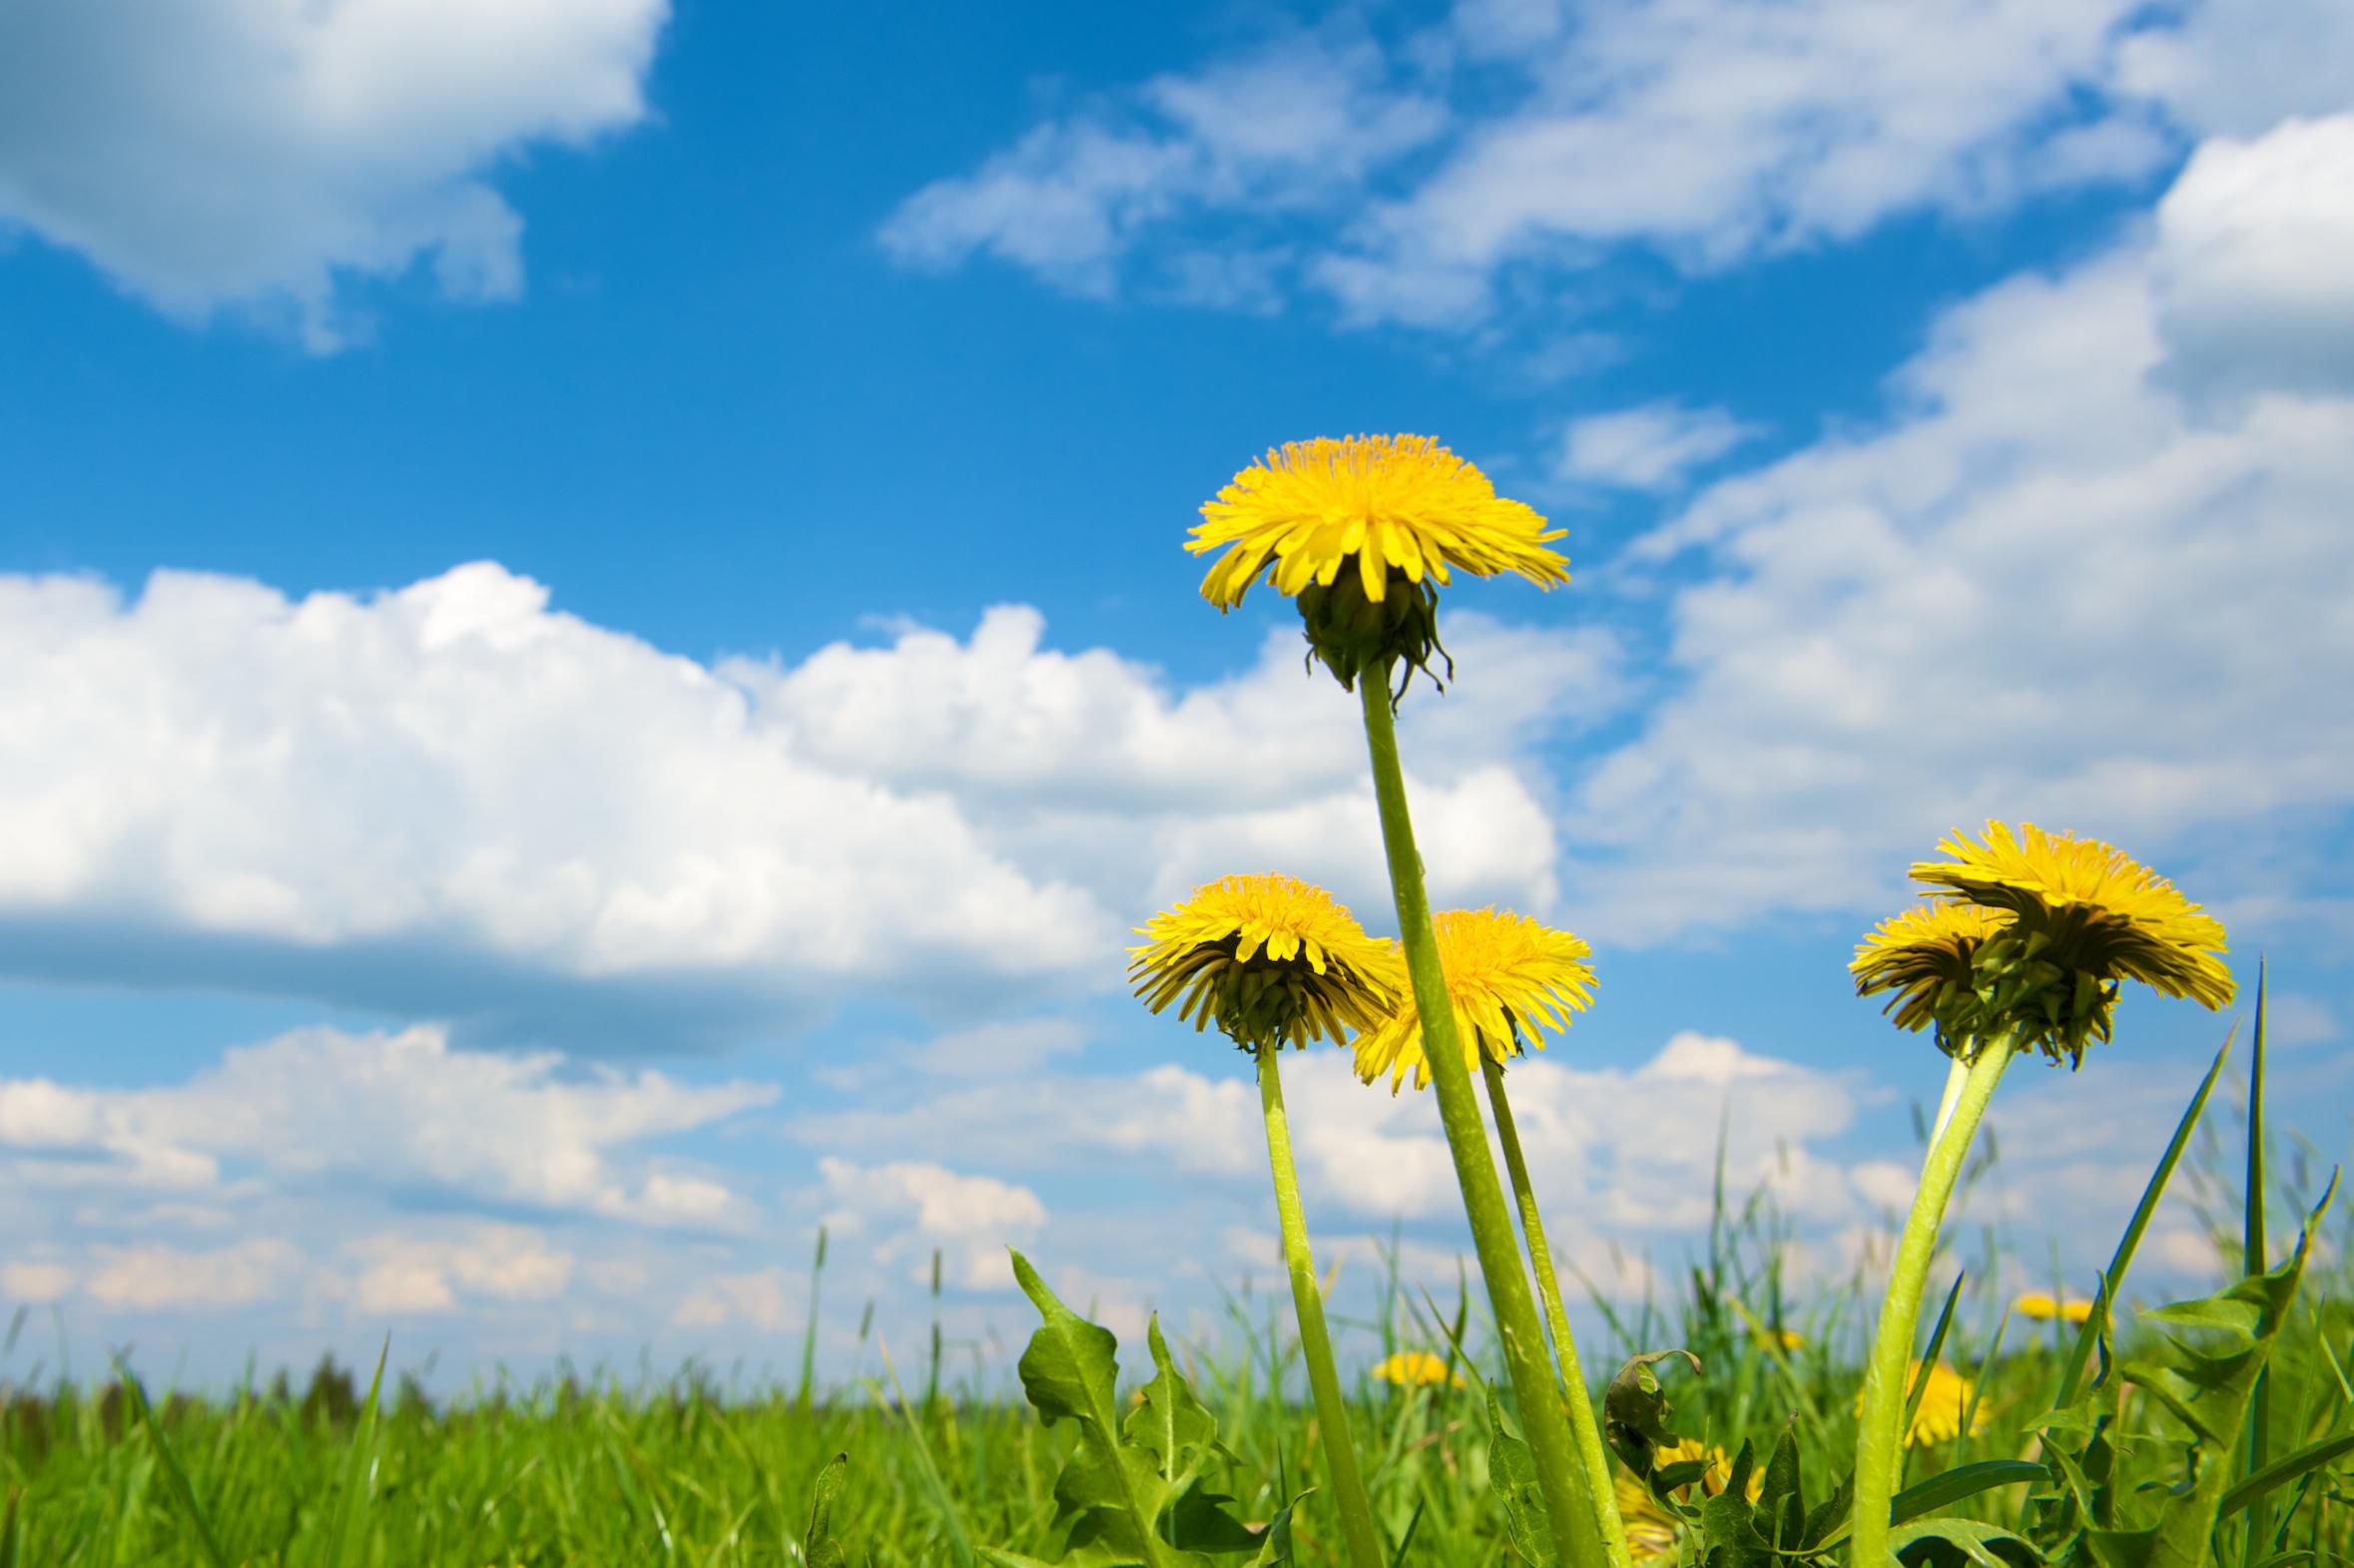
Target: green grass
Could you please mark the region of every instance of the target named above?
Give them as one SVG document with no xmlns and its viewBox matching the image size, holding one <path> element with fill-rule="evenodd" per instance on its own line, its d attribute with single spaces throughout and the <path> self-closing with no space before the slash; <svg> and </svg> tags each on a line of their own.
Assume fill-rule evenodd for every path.
<svg viewBox="0 0 2354 1568">
<path fill-rule="evenodd" d="M 937 1334 L 912 1394 L 896 1373 L 815 1397 L 807 1381 L 736 1394 L 695 1368 L 655 1386 L 602 1376 L 504 1388 L 436 1407 L 407 1379 L 387 1385 L 323 1363 L 298 1390 L 284 1377 L 215 1400 L 14 1374 L 22 1311 L 0 1343 L 0 1568 L 90 1565 L 327 1568 L 486 1568 L 490 1565 L 969 1564 L 983 1547 L 1054 1556 L 1054 1482 L 1074 1444 L 1073 1422 L 1044 1427 L 1000 1366 L 986 1385 L 943 1383 Z M 1730 1205 L 1721 1186 L 1706 1246 L 1667 1301 L 1603 1302 L 1597 1372 L 1641 1351 L 1686 1346 L 1706 1370 L 1665 1372 L 1677 1434 L 1764 1455 L 1787 1428 L 1817 1497 L 1851 1462 L 1863 1327 L 1872 1312 L 1861 1280 L 1799 1300 L 1786 1277 L 1791 1240 L 1765 1194 Z M 2262 1430 L 2240 1441 L 2218 1547 L 2222 1561 L 2276 1565 L 2354 1561 L 2354 1229 L 2341 1218 L 2280 1332 L 2263 1383 Z M 1379 1529 L 1399 1563 L 1469 1568 L 1515 1561 L 1489 1479 L 1490 1433 L 1478 1386 L 1397 1390 L 1359 1374 L 1349 1407 Z M 1174 1351 L 1234 1460 L 1212 1479 L 1255 1526 L 1319 1479 L 1314 1417 L 1280 1303 L 1231 1298 L 1222 1333 Z M 1933 1272 L 1939 1297 L 1964 1276 L 1943 1355 L 1977 1382 L 1984 1429 L 1909 1454 L 1908 1483 L 1984 1460 L 2041 1458 L 2034 1428 L 2080 1366 L 2074 1329 L 2014 1318 L 1951 1251 Z M 2228 1159 L 2210 1120 L 2176 1185 L 2202 1213 L 2228 1267 L 2264 1232 L 2251 1184 L 2292 1216 L 2312 1207 L 2317 1161 Z M 2152 1306 L 2127 1278 L 2117 1353 L 2083 1365 L 2135 1485 L 2180 1483 L 2182 1428 L 2140 1385 L 2112 1373 L 2154 1345 L 2131 1308 Z M 1345 1368 L 1405 1347 L 1452 1354 L 1477 1293 L 1455 1289 L 1444 1302 L 1402 1287 L 1393 1269 L 1370 1318 L 1334 1317 Z M 1326 1492 L 1312 1491 L 1292 1519 L 1300 1563 L 1339 1561 L 1338 1523 Z M 1970 1495 L 1946 1511 L 2017 1529 L 2028 1522 L 2028 1488 L 2016 1484 Z M 828 1489 L 829 1531 L 848 1557 L 806 1550 L 819 1474 L 840 1454 L 849 1459 Z M 1151 1371 L 1141 1343 L 1121 1344 L 1122 1398 Z M 1988 1179 L 1991 1148 L 1969 1180 Z"/>
<path fill-rule="evenodd" d="M 981 1399 L 949 1387 L 931 1404 L 883 1385 L 802 1407 L 794 1387 L 732 1398 L 693 1373 L 654 1389 L 566 1381 L 434 1409 L 413 1389 L 387 1391 L 371 1422 L 364 1382 L 323 1366 L 303 1389 L 281 1384 L 220 1401 L 158 1396 L 150 1431 L 131 1388 L 58 1386 L 9 1396 L 0 1420 L 0 1486 L 15 1502 L 14 1564 L 159 1565 L 224 1563 L 478 1568 L 488 1565 L 799 1564 L 818 1471 L 839 1452 L 851 1456 L 832 1522 L 855 1564 L 959 1562 L 958 1539 L 1043 1553 L 1069 1427 L 1047 1430 L 1018 1398 Z M 1670 1318 L 1655 1305 L 1618 1316 L 1619 1351 L 1682 1342 L 1703 1357 L 1705 1379 L 1670 1375 L 1677 1430 L 1731 1447 L 1755 1439 L 1763 1452 L 1791 1411 L 1805 1464 L 1817 1476 L 1840 1469 L 1853 1436 L 1852 1292 L 1817 1302 L 1802 1324 L 1781 1296 L 1778 1252 L 1763 1206 L 1729 1220 Z M 1512 1561 L 1486 1482 L 1487 1440 L 1476 1389 L 1400 1392 L 1361 1381 L 1352 1407 L 1380 1525 L 1410 1563 L 1475 1566 Z M 1238 1303 L 1224 1354 L 1178 1350 L 1232 1450 L 1242 1517 L 1265 1521 L 1281 1504 L 1277 1488 L 1314 1484 L 1310 1410 L 1274 1392 L 1274 1375 L 1299 1383 L 1293 1352 Z M 2280 1456 L 2354 1428 L 2347 1364 L 2354 1323 L 2342 1276 L 2313 1282 L 2271 1371 L 2269 1452 Z M 1938 1467 L 2035 1452 L 2024 1424 L 2044 1409 L 2063 1367 L 2060 1336 L 2014 1319 L 1999 1357 L 1981 1366 L 2000 1304 L 1981 1302 L 1958 1315 L 1947 1358 L 1982 1377 L 1987 1428 L 1929 1453 Z M 2272 1494 L 2280 1546 L 2342 1561 L 2354 1548 L 2354 1510 L 2327 1466 Z M 1294 1521 L 1303 1562 L 1335 1561 L 1336 1523 L 1316 1493 Z M 1446 1348 L 1426 1304 L 1392 1293 L 1405 1344 Z M 1958 1511 L 2011 1524 L 2025 1495 L 2018 1487 L 1973 1498 Z M 1750 1321 L 1799 1325 L 1808 1342 L 1788 1354 L 1767 1348 Z M 2128 1396 L 2127 1430 L 2158 1431 L 2159 1413 Z M 1362 1322 L 1343 1338 L 1367 1360 L 1381 1340 Z M 1142 1376 L 1142 1345 L 1121 1346 L 1124 1373 Z"/>
</svg>

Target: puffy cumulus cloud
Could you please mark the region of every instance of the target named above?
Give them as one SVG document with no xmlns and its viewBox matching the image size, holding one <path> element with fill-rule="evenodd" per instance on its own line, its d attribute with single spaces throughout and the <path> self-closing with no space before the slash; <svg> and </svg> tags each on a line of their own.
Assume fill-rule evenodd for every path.
<svg viewBox="0 0 2354 1568">
<path fill-rule="evenodd" d="M 2354 112 L 2315 120 L 2289 120 L 2252 141 L 2218 138 L 2201 145 L 2158 207 L 2152 269 L 2162 333 L 2177 360 L 2179 380 L 2193 392 L 2219 382 L 2225 390 L 2249 391 L 2288 386 L 2354 390 L 2354 269 L 2343 263 L 2354 244 Z"/>
<path fill-rule="evenodd" d="M 92 1299 L 107 1307 L 132 1311 L 223 1310 L 251 1307 L 283 1295 L 293 1284 L 302 1261 L 299 1251 L 283 1240 L 258 1238 L 215 1250 L 186 1250 L 164 1243 L 93 1247 L 93 1266 L 81 1289 Z"/>
<path fill-rule="evenodd" d="M 2185 876 L 2171 846 L 2289 818 L 2331 822 L 2354 803 L 2354 716 L 2340 696 L 2354 676 L 2354 537 L 2343 527 L 2343 498 L 2354 485 L 2354 401 L 2321 393 L 2268 390 L 2217 406 L 2183 388 L 2183 345 L 2169 338 L 2148 253 L 2132 245 L 2055 276 L 2021 275 L 1951 309 L 1892 383 L 1899 414 L 1879 431 L 1831 436 L 1765 468 L 1718 482 L 1633 551 L 1632 572 L 1696 549 L 1705 569 L 1670 594 L 1668 661 L 1680 684 L 1650 710 L 1632 742 L 1602 754 L 1573 784 L 1565 828 L 1586 923 L 1629 941 L 1742 922 L 1768 910 L 1871 911 L 1899 899 L 1903 867 L 1954 824 L 2024 817 L 2100 834 L 2159 861 L 2208 902 L 2306 891 L 2296 885 L 2235 885 L 2225 866 Z"/>
<path fill-rule="evenodd" d="M 513 1225 L 473 1224 L 437 1236 L 388 1231 L 344 1244 L 339 1251 L 352 1270 L 348 1281 L 335 1280 L 330 1293 L 343 1296 L 353 1314 L 362 1318 L 448 1312 L 475 1302 L 544 1302 L 561 1296 L 572 1281 L 577 1260 L 570 1252 L 555 1248 L 535 1229 Z"/>
<path fill-rule="evenodd" d="M 347 279 L 400 275 L 424 257 L 446 295 L 474 299 L 510 298 L 522 289 L 521 221 L 486 178 L 498 161 L 536 143 L 578 147 L 645 117 L 644 83 L 668 0 L 335 0 L 154 8 L 126 0 L 35 1 L 0 14 L 0 218 L 86 256 L 123 287 L 176 316 L 197 321 L 223 305 L 287 314 L 313 348 L 329 349 L 363 326 L 344 296 Z"/>
<path fill-rule="evenodd" d="M 781 1332 L 800 1323 L 803 1313 L 802 1301 L 808 1282 L 777 1266 L 753 1271 L 712 1273 L 693 1285 L 680 1300 L 671 1319 L 673 1326 L 685 1328 L 714 1328 L 738 1323 L 769 1332 Z"/>
<path fill-rule="evenodd" d="M 565 989 L 595 984 L 640 1000 L 627 1022 L 644 1026 L 728 992 L 765 1006 L 841 985 L 939 977 L 1050 977 L 1092 957 L 1117 927 L 1077 888 L 1035 880 L 988 849 L 948 797 L 893 789 L 799 759 L 780 723 L 757 714 L 745 691 L 706 668 L 547 609 L 544 588 L 479 564 L 368 600 L 322 592 L 294 602 L 248 580 L 159 573 L 134 603 L 79 578 L 0 579 L 0 646 L 28 675 L 0 699 L 9 764 L 0 780 L 0 909 L 17 952 L 52 975 L 81 961 L 135 982 L 144 963 L 276 989 L 453 1013 L 557 1005 Z M 576 1040 L 595 1009 L 575 1008 L 565 1032 Z"/>
<path fill-rule="evenodd" d="M 1691 471 L 1729 453 L 1758 432 L 1720 408 L 1689 408 L 1670 399 L 1574 420 L 1566 427 L 1558 469 L 1563 478 L 1633 490 L 1667 490 L 1678 486 Z"/>
<path fill-rule="evenodd" d="M 1445 123 L 1444 110 L 1428 97 L 1392 87 L 1390 66 L 1373 42 L 1338 27 L 1277 38 L 1246 55 L 1191 73 L 1170 73 L 1037 127 L 968 175 L 933 182 L 903 201 L 880 232 L 884 252 L 903 265 L 941 270 L 981 254 L 1026 268 L 1059 287 L 1091 296 L 1115 292 L 1122 257 L 1146 230 L 1196 217 L 1205 209 L 1245 207 L 1291 214 L 1325 213 L 1380 163 L 1429 141 Z M 1244 252 L 1222 245 L 1182 250 L 1152 276 L 1156 292 L 1197 303 L 1254 308 L 1266 303 L 1285 258 L 1276 251 Z"/>
<path fill-rule="evenodd" d="M 553 1054 L 514 1056 L 452 1050 L 442 1029 L 422 1026 L 394 1034 L 353 1035 L 318 1028 L 236 1049 L 181 1084 L 131 1089 L 84 1088 L 37 1079 L 0 1079 L 0 1186 L 85 1187 L 239 1198 L 296 1193 L 315 1181 L 342 1179 L 435 1193 L 443 1203 L 567 1212 L 656 1227 L 723 1228 L 743 1219 L 742 1203 L 728 1187 L 697 1171 L 651 1160 L 630 1146 L 712 1125 L 777 1099 L 776 1087 L 739 1082 L 705 1087 L 681 1084 L 657 1072 L 566 1074 Z M 440 1267 L 479 1287 L 482 1281 L 445 1256 Z"/>
<path fill-rule="evenodd" d="M 903 1265 L 910 1279 L 925 1275 L 932 1250 L 940 1251 L 954 1281 L 967 1290 L 1005 1290 L 1014 1285 L 1004 1248 L 1030 1242 L 1046 1224 L 1047 1211 L 1033 1190 L 988 1176 L 962 1174 L 929 1162 L 892 1161 L 867 1167 L 829 1156 L 819 1163 L 829 1232 L 854 1239 L 868 1261 L 885 1271 Z"/>
<path fill-rule="evenodd" d="M 0 964 L 48 978 L 222 984 L 440 1017 L 510 1040 L 646 1049 L 704 1045 L 874 987 L 938 1007 L 1114 983 L 1126 927 L 1142 903 L 1234 868 L 1237 851 L 1312 870 L 1377 876 L 1380 857 L 1353 701 L 1300 671 L 1296 641 L 1276 636 L 1244 675 L 1185 691 L 1108 650 L 1050 650 L 1034 609 L 992 609 L 966 641 L 911 628 L 883 647 L 828 646 L 796 665 L 736 659 L 705 667 L 549 609 L 543 587 L 480 563 L 371 599 L 322 592 L 294 601 L 247 580 L 163 572 L 133 602 L 79 578 L 0 578 L 0 655 L 25 674 L 0 697 Z M 1621 704 L 1628 687 L 1607 633 L 1516 630 L 1467 614 L 1454 641 L 1468 685 L 1412 707 L 1421 813 L 1441 895 L 1549 900 L 1551 843 L 1536 746 Z"/>
</svg>

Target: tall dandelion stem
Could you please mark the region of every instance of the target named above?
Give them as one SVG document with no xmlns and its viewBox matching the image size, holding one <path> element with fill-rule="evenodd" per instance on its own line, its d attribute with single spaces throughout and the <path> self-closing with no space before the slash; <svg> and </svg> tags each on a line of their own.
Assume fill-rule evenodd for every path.
<svg viewBox="0 0 2354 1568">
<path fill-rule="evenodd" d="M 1384 1568 L 1385 1559 L 1359 1469 L 1331 1346 L 1305 1224 L 1278 1067 L 1279 1047 L 1268 1045 L 1255 1052 L 1260 1093 L 1283 1248 L 1307 1369 L 1344 1536 L 1353 1568 Z"/>
<path fill-rule="evenodd" d="M 1600 1539 L 1585 1525 L 1594 1515 L 1572 1481 L 1579 1468 L 1512 1227 L 1493 1164 L 1441 965 L 1424 876 L 1409 813 L 1389 693 L 1390 664 L 1386 660 L 1359 670 L 1358 679 L 1379 809 L 1405 955 L 1442 1118 L 1544 1503 L 1560 1557 L 1577 1568 L 1598 1568 L 1603 1561 Z M 1607 1471 L 1586 1477 L 1587 1487 L 1608 1487 Z"/>
<path fill-rule="evenodd" d="M 1608 1460 L 1574 1344 L 1545 1235 L 1510 1108 L 1501 1065 L 1483 1051 L 1481 1058 L 1483 1078 L 1542 1304 L 1553 1337 L 1572 1436 L 1589 1482 L 1588 1491 L 1594 1523 L 1611 1568 L 1631 1568 L 1631 1557 L 1613 1486 L 1598 1482 L 1609 1474 Z"/>
<path fill-rule="evenodd" d="M 1890 1509 L 1901 1461 L 1904 1410 L 1908 1395 L 1907 1376 L 1918 1326 L 1919 1309 L 1942 1221 L 1987 1106 L 2015 1051 L 2012 1035 L 2005 1034 L 1983 1044 L 1964 1075 L 1941 1133 L 1933 1141 L 1910 1216 L 1902 1233 L 1867 1366 L 1856 1451 L 1854 1525 L 1850 1562 L 1853 1568 L 1883 1568 L 1890 1560 Z"/>
</svg>

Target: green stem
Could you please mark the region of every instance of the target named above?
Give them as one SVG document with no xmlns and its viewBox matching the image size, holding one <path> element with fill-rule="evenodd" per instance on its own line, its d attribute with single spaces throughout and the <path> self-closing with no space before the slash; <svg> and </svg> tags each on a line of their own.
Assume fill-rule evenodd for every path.
<svg viewBox="0 0 2354 1568">
<path fill-rule="evenodd" d="M 1588 1496 L 1595 1527 L 1611 1568 L 1631 1568 L 1631 1557 L 1612 1485 L 1606 1484 L 1610 1466 L 1593 1410 L 1591 1392 L 1584 1379 L 1506 1092 L 1502 1066 L 1482 1053 L 1481 1062 L 1488 1098 L 1536 1280 L 1537 1289 L 1553 1338 L 1572 1435 L 1588 1481 Z"/>
<path fill-rule="evenodd" d="M 1389 696 L 1388 663 L 1360 671 L 1358 680 L 1385 844 L 1405 954 L 1440 1112 L 1544 1504 L 1561 1558 L 1577 1568 L 1600 1568 L 1602 1544 L 1582 1523 L 1591 1515 L 1574 1482 L 1578 1467 L 1550 1361 L 1470 1077 L 1439 957 L 1421 860 L 1411 824 Z M 1607 1475 L 1588 1478 L 1591 1485 L 1608 1485 Z"/>
<path fill-rule="evenodd" d="M 1884 1568 L 1890 1561 L 1890 1508 L 1902 1459 L 1902 1427 L 1920 1307 L 1941 1223 L 1986 1107 L 2014 1052 L 2007 1035 L 1984 1044 L 1968 1070 L 1942 1133 L 1932 1143 L 1915 1202 L 1901 1238 L 1867 1367 L 1857 1442 L 1851 1568 Z"/>
<path fill-rule="evenodd" d="M 1383 1568 L 1384 1558 L 1360 1472 L 1334 1361 L 1303 1213 L 1278 1068 L 1279 1047 L 1271 1045 L 1256 1050 L 1262 1106 L 1283 1247 L 1308 1373 L 1336 1501 L 1353 1568 Z"/>
</svg>

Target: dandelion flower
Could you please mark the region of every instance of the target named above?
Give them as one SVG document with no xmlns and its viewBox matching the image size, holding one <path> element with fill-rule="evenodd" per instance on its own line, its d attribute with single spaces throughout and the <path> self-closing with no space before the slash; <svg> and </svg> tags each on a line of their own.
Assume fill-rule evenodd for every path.
<svg viewBox="0 0 2354 1568">
<path fill-rule="evenodd" d="M 1441 962 L 1468 1066 L 1474 1065 L 1480 1052 L 1500 1064 L 1519 1052 L 1522 1038 L 1542 1049 L 1546 1031 L 1565 1031 L 1572 1013 L 1588 1007 L 1594 984 L 1587 943 L 1569 932 L 1551 929 L 1526 916 L 1491 909 L 1442 912 L 1433 920 Z M 1427 1086 L 1430 1076 L 1419 1015 L 1410 988 L 1402 952 L 1393 947 L 1391 977 L 1399 999 L 1392 1014 L 1351 1042 L 1359 1076 L 1367 1083 L 1388 1072 L 1396 1094 L 1411 1071 L 1417 1089 Z"/>
<path fill-rule="evenodd" d="M 2010 923 L 2004 915 L 1972 904 L 1942 902 L 1910 908 L 1880 923 L 1858 948 L 1850 965 L 1860 997 L 1895 990 L 1887 1009 L 1898 1027 L 1917 1031 L 1973 999 L 1976 953 Z"/>
<path fill-rule="evenodd" d="M 2020 1315 L 2036 1320 L 2052 1320 L 2056 1318 L 2074 1324 L 2082 1324 L 2089 1319 L 2093 1304 L 2077 1299 L 2060 1300 L 2044 1293 L 2028 1293 L 2016 1299 L 2014 1308 Z"/>
<path fill-rule="evenodd" d="M 1614 1489 L 1630 1552 L 1636 1562 L 1673 1562 L 1684 1525 L 1654 1497 L 1644 1480 L 1623 1469 L 1615 1476 Z M 1668 1494 L 1681 1503 L 1721 1495 L 1730 1484 L 1733 1465 L 1723 1449 L 1688 1439 L 1654 1449 L 1653 1472 L 1674 1464 L 1705 1460 L 1709 1467 L 1697 1481 L 1671 1488 Z M 1747 1490 L 1753 1502 L 1762 1491 L 1763 1468 L 1752 1470 Z M 1696 1485 L 1700 1497 L 1691 1496 Z"/>
<path fill-rule="evenodd" d="M 2030 1001 L 2039 1025 L 2031 1037 L 2058 1061 L 2061 1053 L 2078 1062 L 2087 1039 L 2106 1040 L 2118 982 L 2133 978 L 2170 997 L 2188 997 L 2213 1011 L 2229 1004 L 2235 992 L 2222 925 L 2165 880 L 2104 841 L 2046 832 L 2030 822 L 2018 836 L 2001 821 L 1990 821 L 1982 844 L 1957 830 L 1940 846 L 1952 859 L 1916 863 L 1910 874 L 1944 893 L 2013 917 L 1998 946 L 2014 971 L 2008 1007 L 2015 1020 L 2026 1017 Z"/>
<path fill-rule="evenodd" d="M 1392 1354 L 1376 1364 L 1370 1373 L 1374 1378 L 1408 1387 L 1442 1385 L 1465 1387 L 1467 1380 L 1461 1373 L 1453 1370 L 1445 1359 L 1428 1351 L 1411 1351 Z"/>
<path fill-rule="evenodd" d="M 1295 597 L 1311 583 L 1331 588 L 1344 569 L 1355 569 L 1367 600 L 1383 601 L 1393 567 L 1415 584 L 1429 576 L 1445 586 L 1454 567 L 1484 577 L 1509 570 L 1545 587 L 1567 581 L 1566 560 L 1544 545 L 1563 536 L 1526 504 L 1497 496 L 1483 472 L 1428 436 L 1400 435 L 1324 438 L 1288 444 L 1241 472 L 1200 510 L 1206 522 L 1194 528 L 1187 550 L 1199 554 L 1226 547 L 1200 586 L 1203 596 L 1223 610 L 1239 605 L 1249 587 L 1267 571 L 1279 592 Z"/>
<path fill-rule="evenodd" d="M 1964 1411 L 1970 1411 L 1972 1436 L 1983 1430 L 1990 1416 L 1983 1401 L 1974 1404 L 1975 1383 L 1942 1361 L 1931 1368 L 1922 1398 L 1906 1437 L 1906 1446 L 1948 1442 L 1961 1434 Z M 1909 1362 L 1904 1386 L 1908 1396 L 1915 1380 L 1920 1376 L 1922 1363 L 1917 1359 Z M 1855 1405 L 1859 1416 L 1863 1410 L 1863 1397 L 1859 1394 Z"/>
<path fill-rule="evenodd" d="M 1774 1349 L 1787 1353 L 1803 1348 L 1806 1342 L 1804 1335 L 1795 1329 L 1787 1327 L 1776 1328 L 1761 1324 L 1753 1332 L 1752 1338 L 1761 1348 Z"/>
<path fill-rule="evenodd" d="M 1377 1025 L 1396 1005 L 1391 945 L 1368 936 L 1348 910 L 1320 888 L 1290 876 L 1236 875 L 1200 887 L 1180 905 L 1155 916 L 1138 932 L 1149 940 L 1131 951 L 1130 975 L 1139 997 L 1156 1013 L 1181 1000 L 1180 1015 L 1201 1030 L 1214 1022 L 1245 1050 L 1304 1044 L 1319 1037 L 1341 1042 L 1352 1032 Z"/>
</svg>

